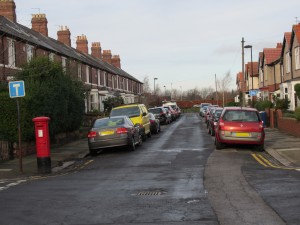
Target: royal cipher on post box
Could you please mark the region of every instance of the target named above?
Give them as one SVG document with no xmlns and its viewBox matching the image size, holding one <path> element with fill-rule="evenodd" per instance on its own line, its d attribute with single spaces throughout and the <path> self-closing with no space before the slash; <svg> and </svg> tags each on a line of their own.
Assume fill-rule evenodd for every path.
<svg viewBox="0 0 300 225">
<path fill-rule="evenodd" d="M 38 168 L 38 172 L 41 173 L 51 173 L 51 168 L 50 147 L 49 126 L 50 117 L 37 117 L 32 119 L 34 123 L 35 128 L 36 146 L 37 162 Z"/>
</svg>

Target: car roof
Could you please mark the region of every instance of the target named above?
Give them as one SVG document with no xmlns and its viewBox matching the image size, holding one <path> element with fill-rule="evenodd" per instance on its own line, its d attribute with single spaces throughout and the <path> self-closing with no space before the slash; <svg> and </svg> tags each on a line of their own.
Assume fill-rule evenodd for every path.
<svg viewBox="0 0 300 225">
<path fill-rule="evenodd" d="M 134 103 L 132 104 L 126 104 L 115 107 L 112 109 L 124 108 L 135 107 L 139 107 L 140 106 L 144 107 L 144 104 L 140 104 Z"/>
<path fill-rule="evenodd" d="M 255 108 L 243 107 L 224 107 L 224 109 L 229 110 L 234 110 L 249 111 L 259 111 Z"/>
</svg>

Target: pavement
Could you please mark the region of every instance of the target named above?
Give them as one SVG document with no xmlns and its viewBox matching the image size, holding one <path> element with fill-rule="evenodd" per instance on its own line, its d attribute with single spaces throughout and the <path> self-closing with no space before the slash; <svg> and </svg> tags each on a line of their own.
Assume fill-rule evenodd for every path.
<svg viewBox="0 0 300 225">
<path fill-rule="evenodd" d="M 281 132 L 277 129 L 266 128 L 265 149 L 266 152 L 284 166 L 290 168 L 294 168 L 300 171 L 300 138 Z M 77 140 L 59 147 L 51 148 L 51 155 L 50 153 L 52 172 L 50 175 L 56 174 L 63 171 L 77 162 L 84 159 L 89 153 L 88 146 L 86 137 L 81 139 Z M 42 174 L 38 173 L 37 164 L 37 159 L 35 154 L 22 157 L 22 161 L 23 173 L 20 172 L 20 162 L 18 158 L 12 160 L 0 162 L 0 181 L 22 179 L 26 179 L 34 177 L 38 177 L 49 176 L 49 174 Z"/>
</svg>

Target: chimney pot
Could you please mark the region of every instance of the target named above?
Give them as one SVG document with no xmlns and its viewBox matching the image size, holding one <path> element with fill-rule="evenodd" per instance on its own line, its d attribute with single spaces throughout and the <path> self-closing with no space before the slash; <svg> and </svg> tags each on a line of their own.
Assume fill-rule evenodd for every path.
<svg viewBox="0 0 300 225">
<path fill-rule="evenodd" d="M 32 14 L 32 21 L 31 19 L 32 26 L 32 30 L 33 30 L 42 34 L 46 36 L 48 36 L 48 31 L 47 24 L 48 22 L 45 14 Z"/>
<path fill-rule="evenodd" d="M 60 30 L 57 33 L 58 40 L 57 38 L 57 40 L 65 44 L 66 45 L 71 47 L 71 34 L 67 26 L 60 26 Z"/>
<path fill-rule="evenodd" d="M 16 23 L 16 6 L 14 0 L 1 0 L 0 3 L 0 15 L 1 15 L 10 20 Z"/>
<path fill-rule="evenodd" d="M 88 42 L 86 36 L 82 34 L 81 36 L 77 36 L 76 47 L 77 50 L 85 54 L 88 54 Z"/>
</svg>

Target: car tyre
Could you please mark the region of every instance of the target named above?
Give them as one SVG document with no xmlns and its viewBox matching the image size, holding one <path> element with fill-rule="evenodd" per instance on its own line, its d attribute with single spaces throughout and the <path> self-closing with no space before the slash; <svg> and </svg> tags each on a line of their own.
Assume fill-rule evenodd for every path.
<svg viewBox="0 0 300 225">
<path fill-rule="evenodd" d="M 254 148 L 256 151 L 263 152 L 264 150 L 264 144 L 259 144 L 261 145 L 255 145 Z"/>
<path fill-rule="evenodd" d="M 151 130 L 147 135 L 148 138 L 151 138 L 152 134 L 151 135 Z"/>
<path fill-rule="evenodd" d="M 223 144 L 216 139 L 218 138 L 215 138 L 215 145 L 217 150 L 220 150 L 224 148 L 224 144 Z"/>
<path fill-rule="evenodd" d="M 92 156 L 96 156 L 97 154 L 97 150 L 89 149 L 90 155 Z"/>
<path fill-rule="evenodd" d="M 145 142 L 147 138 L 146 134 L 142 134 L 141 137 L 142 135 L 142 141 Z"/>
<path fill-rule="evenodd" d="M 140 135 L 139 133 L 138 140 L 138 144 L 136 145 L 141 146 L 143 142 L 142 137 L 141 133 Z"/>
<path fill-rule="evenodd" d="M 128 146 L 129 151 L 134 151 L 135 149 L 135 141 L 133 137 L 132 137 L 130 142 Z"/>
</svg>

